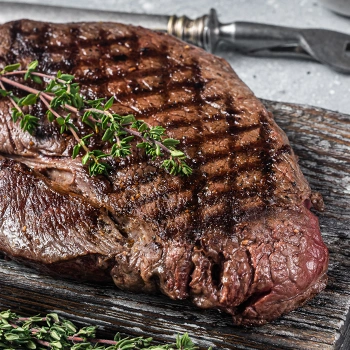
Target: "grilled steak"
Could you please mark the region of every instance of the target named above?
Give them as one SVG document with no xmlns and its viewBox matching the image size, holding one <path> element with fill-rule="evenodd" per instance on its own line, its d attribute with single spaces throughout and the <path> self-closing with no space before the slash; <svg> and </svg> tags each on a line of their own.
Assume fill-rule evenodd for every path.
<svg viewBox="0 0 350 350">
<path fill-rule="evenodd" d="M 312 193 L 300 170 L 286 136 L 260 102 L 240 80 L 224 60 L 168 36 L 137 27 L 108 23 L 52 24 L 23 20 L 0 26 L 0 67 L 16 62 L 25 66 L 36 58 L 40 63 L 39 70 L 54 75 L 58 70 L 75 75 L 82 86 L 82 93 L 91 98 L 115 96 L 114 111 L 119 114 L 130 113 L 152 125 L 166 126 L 167 135 L 181 140 L 181 148 L 189 157 L 189 165 L 195 170 L 191 177 L 175 177 L 158 168 L 157 161 L 150 161 L 140 148 L 125 159 L 113 161 L 109 176 L 89 177 L 79 158 L 72 160 L 71 155 L 75 141 L 69 133 L 60 135 L 58 127 L 46 121 L 44 107 L 39 105 L 30 112 L 41 118 L 40 125 L 32 137 L 11 120 L 10 103 L 6 98 L 0 99 L 0 251 L 10 257 L 55 275 L 97 281 L 113 280 L 120 289 L 152 293 L 160 291 L 174 299 L 190 299 L 200 308 L 216 308 L 232 314 L 235 323 L 253 325 L 265 323 L 299 306 L 325 287 L 328 252 L 321 238 L 317 217 L 311 212 Z"/>
</svg>

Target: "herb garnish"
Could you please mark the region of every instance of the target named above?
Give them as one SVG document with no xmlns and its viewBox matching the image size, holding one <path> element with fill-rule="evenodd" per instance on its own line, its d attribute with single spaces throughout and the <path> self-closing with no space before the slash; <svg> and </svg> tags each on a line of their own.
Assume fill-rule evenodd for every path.
<svg viewBox="0 0 350 350">
<path fill-rule="evenodd" d="M 175 344 L 159 345 L 151 345 L 152 338 L 145 338 L 141 337 L 133 338 L 122 338 L 118 332 L 112 340 L 96 338 L 97 327 L 93 326 L 84 327 L 79 330 L 71 321 L 60 318 L 56 313 L 47 314 L 45 317 L 40 316 L 28 317 L 21 317 L 9 310 L 0 312 L 0 349 L 14 350 L 21 349 L 34 349 L 43 350 L 47 349 L 60 350 L 88 350 L 92 349 L 99 350 L 156 350 L 194 350 L 199 349 L 192 342 L 187 333 L 182 336 L 177 335 Z"/>
<path fill-rule="evenodd" d="M 76 158 L 83 151 L 82 164 L 87 165 L 90 175 L 107 174 L 110 167 L 104 159 L 111 157 L 117 158 L 131 155 L 131 142 L 135 137 L 141 139 L 141 142 L 137 143 L 136 147 L 144 149 L 146 154 L 154 160 L 167 154 L 169 158 L 162 161 L 161 167 L 166 169 L 171 175 L 192 175 L 192 170 L 185 162 L 186 156 L 182 151 L 175 149 L 179 142 L 175 139 L 166 137 L 164 128 L 160 126 L 150 126 L 142 120 L 136 120 L 132 114 L 122 116 L 110 111 L 114 101 L 114 96 L 105 103 L 106 99 L 87 100 L 80 93 L 79 84 L 73 82 L 75 76 L 59 72 L 54 77 L 37 71 L 38 61 L 32 61 L 25 70 L 20 70 L 20 63 L 5 66 L 0 72 L 0 96 L 9 98 L 13 106 L 12 111 L 13 122 L 18 122 L 23 130 L 33 134 L 39 123 L 39 118 L 23 111 L 23 107 L 32 106 L 41 101 L 47 109 L 46 115 L 50 122 L 56 122 L 60 127 L 60 133 L 70 132 L 77 142 L 72 151 L 72 158 Z M 13 80 L 9 78 L 16 75 L 22 75 L 25 81 L 29 79 L 38 84 L 46 83 L 45 90 L 39 90 Z M 80 137 L 79 132 L 72 118 L 72 113 L 93 130 L 90 134 Z M 101 144 L 107 144 L 110 151 L 106 153 L 99 149 L 89 149 L 89 138 L 99 135 Z M 21 98 L 14 95 L 13 91 L 8 91 L 3 83 L 29 93 Z"/>
</svg>

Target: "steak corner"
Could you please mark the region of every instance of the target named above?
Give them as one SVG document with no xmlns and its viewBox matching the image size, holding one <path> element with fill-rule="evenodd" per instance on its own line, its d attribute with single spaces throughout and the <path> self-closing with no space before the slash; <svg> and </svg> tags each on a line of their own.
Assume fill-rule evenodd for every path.
<svg viewBox="0 0 350 350">
<path fill-rule="evenodd" d="M 24 66 L 37 58 L 40 71 L 53 75 L 59 70 L 74 75 L 82 87 L 82 93 L 90 98 L 116 97 L 112 109 L 119 114 L 130 113 L 152 125 L 163 125 L 168 135 L 181 140 L 181 147 L 194 171 L 191 177 L 174 177 L 157 168 L 157 161 L 150 161 L 139 149 L 126 158 L 114 162 L 109 176 L 89 177 L 79 158 L 71 160 L 74 139 L 68 134 L 60 135 L 58 128 L 45 120 L 45 110 L 39 105 L 30 112 L 40 118 L 40 125 L 33 136 L 23 132 L 12 120 L 10 103 L 5 97 L 0 100 L 0 251 L 9 257 L 60 277 L 79 278 L 98 282 L 112 280 L 120 289 L 153 293 L 160 291 L 173 299 L 191 299 L 197 307 L 218 309 L 232 314 L 235 324 L 258 325 L 268 322 L 301 305 L 326 287 L 328 252 L 322 240 L 317 218 L 310 210 L 312 193 L 298 166 L 296 158 L 285 135 L 262 104 L 242 82 L 224 60 L 168 36 L 138 27 L 112 23 L 54 24 L 23 20 L 0 25 L 0 67 L 17 62 Z"/>
</svg>

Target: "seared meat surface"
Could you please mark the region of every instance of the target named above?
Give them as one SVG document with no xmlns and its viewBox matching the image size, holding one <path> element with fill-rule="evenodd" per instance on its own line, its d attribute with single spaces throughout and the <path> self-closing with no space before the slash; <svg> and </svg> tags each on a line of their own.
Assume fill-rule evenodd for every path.
<svg viewBox="0 0 350 350">
<path fill-rule="evenodd" d="M 137 27 L 109 23 L 52 24 L 23 20 L 0 25 L 0 67 L 17 62 L 24 67 L 36 58 L 39 62 L 39 70 L 54 75 L 58 70 L 75 75 L 82 88 L 82 93 L 90 98 L 115 97 L 114 112 L 121 114 L 130 113 L 152 125 L 163 125 L 169 136 L 181 140 L 180 148 L 189 156 L 188 164 L 195 170 L 191 177 L 174 177 L 159 169 L 157 161 L 150 161 L 139 148 L 125 159 L 113 161 L 109 176 L 90 177 L 78 158 L 72 161 L 71 156 L 75 141 L 69 133 L 60 135 L 58 127 L 46 120 L 44 107 L 39 105 L 30 112 L 41 118 L 40 125 L 32 137 L 11 120 L 10 102 L 5 98 L 0 99 L 0 251 L 14 259 L 59 276 L 96 281 L 112 280 L 120 289 L 153 293 L 160 291 L 174 299 L 190 298 L 198 307 L 219 309 L 232 314 L 235 324 L 263 324 L 301 305 L 325 287 L 328 253 L 321 237 L 317 218 L 310 210 L 312 193 L 299 168 L 286 136 L 260 102 L 240 80 L 224 60 L 168 36 Z M 85 132 L 84 125 L 79 124 L 81 133 Z"/>
</svg>

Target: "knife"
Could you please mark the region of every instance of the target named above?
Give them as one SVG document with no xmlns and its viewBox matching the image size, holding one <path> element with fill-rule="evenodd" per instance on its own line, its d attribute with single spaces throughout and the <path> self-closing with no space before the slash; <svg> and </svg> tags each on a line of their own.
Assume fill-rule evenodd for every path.
<svg viewBox="0 0 350 350">
<path fill-rule="evenodd" d="M 198 46 L 210 52 L 216 52 L 222 44 L 248 55 L 261 56 L 293 57 L 297 58 L 312 59 L 324 64 L 335 70 L 345 73 L 350 73 L 350 35 L 334 31 L 322 29 L 303 29 L 248 22 L 235 22 L 223 24 L 219 22 L 216 11 L 212 8 L 209 13 L 192 20 L 186 16 L 141 14 L 112 11 L 117 22 L 128 24 L 138 25 L 155 30 L 166 32 L 187 42 Z M 0 2 L 17 2 L 36 5 L 65 6 L 73 8 L 82 8 L 86 9 L 86 5 L 98 8 L 97 0 L 87 2 L 64 0 L 52 0 L 49 4 L 44 0 L 0 0 Z M 113 8 L 112 0 L 104 0 L 103 7 L 109 10 Z"/>
</svg>

